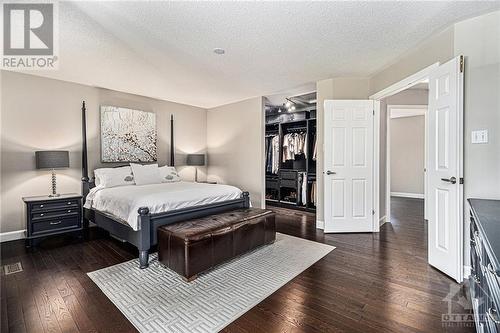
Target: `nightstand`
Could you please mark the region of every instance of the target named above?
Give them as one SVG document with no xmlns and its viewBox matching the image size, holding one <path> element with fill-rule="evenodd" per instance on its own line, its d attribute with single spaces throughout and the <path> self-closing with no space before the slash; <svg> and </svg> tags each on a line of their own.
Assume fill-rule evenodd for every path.
<svg viewBox="0 0 500 333">
<path fill-rule="evenodd" d="M 44 237 L 60 234 L 82 231 L 82 196 L 78 194 L 62 194 L 57 197 L 42 196 L 26 197 L 22 198 L 26 205 L 26 247 L 34 246 L 37 240 Z"/>
</svg>

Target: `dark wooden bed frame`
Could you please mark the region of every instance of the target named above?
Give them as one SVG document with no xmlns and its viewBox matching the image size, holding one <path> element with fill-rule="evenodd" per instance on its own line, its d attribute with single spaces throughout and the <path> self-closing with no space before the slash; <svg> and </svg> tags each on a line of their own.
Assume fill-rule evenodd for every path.
<svg viewBox="0 0 500 333">
<path fill-rule="evenodd" d="M 124 221 L 110 214 L 93 209 L 88 209 L 84 208 L 84 225 L 87 229 L 90 221 L 109 232 L 112 235 L 128 242 L 137 247 L 139 251 L 139 260 L 141 269 L 147 268 L 149 259 L 149 251 L 151 247 L 157 244 L 157 229 L 161 226 L 200 217 L 206 216 L 240 208 L 246 208 L 250 207 L 249 192 L 243 192 L 241 198 L 210 204 L 169 211 L 168 212 L 152 214 L 147 207 L 142 207 L 138 209 L 139 230 L 135 231 Z M 95 179 L 88 176 L 86 121 L 86 109 L 85 102 L 82 102 L 82 193 L 84 202 L 91 188 L 95 187 Z M 171 135 L 170 146 L 170 166 L 174 166 L 174 122 L 173 115 L 171 115 L 170 124 Z"/>
</svg>

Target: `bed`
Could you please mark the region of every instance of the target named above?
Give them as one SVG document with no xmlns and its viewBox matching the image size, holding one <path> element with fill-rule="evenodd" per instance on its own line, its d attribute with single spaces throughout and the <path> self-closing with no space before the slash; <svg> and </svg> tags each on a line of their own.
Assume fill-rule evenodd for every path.
<svg viewBox="0 0 500 333">
<path fill-rule="evenodd" d="M 113 236 L 128 242 L 137 247 L 139 252 L 139 267 L 143 269 L 148 267 L 149 255 L 150 248 L 157 244 L 157 229 L 161 226 L 241 208 L 246 208 L 250 207 L 249 193 L 232 186 L 214 184 L 182 182 L 123 186 L 115 188 L 102 188 L 96 187 L 94 178 L 89 177 L 87 156 L 86 119 L 86 112 L 85 101 L 82 105 L 82 192 L 84 199 L 84 227 L 88 228 L 90 221 L 109 232 Z M 170 158 L 170 166 L 174 166 L 174 119 L 171 115 L 170 124 L 171 135 Z"/>
</svg>

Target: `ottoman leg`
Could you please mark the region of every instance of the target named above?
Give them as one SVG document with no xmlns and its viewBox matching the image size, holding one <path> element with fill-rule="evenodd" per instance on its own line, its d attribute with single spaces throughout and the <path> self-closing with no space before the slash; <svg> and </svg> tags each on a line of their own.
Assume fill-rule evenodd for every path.
<svg viewBox="0 0 500 333">
<path fill-rule="evenodd" d="M 149 265 L 148 263 L 149 259 L 149 255 L 148 250 L 142 250 L 140 251 L 139 252 L 139 258 L 140 264 L 139 268 L 142 269 L 144 269 L 148 267 Z"/>
<path fill-rule="evenodd" d="M 188 278 L 184 277 L 184 276 L 182 277 L 184 281 L 189 283 L 190 282 L 195 281 L 193 280 L 197 279 L 198 275 L 196 275 L 198 274 L 194 275 Z"/>
</svg>

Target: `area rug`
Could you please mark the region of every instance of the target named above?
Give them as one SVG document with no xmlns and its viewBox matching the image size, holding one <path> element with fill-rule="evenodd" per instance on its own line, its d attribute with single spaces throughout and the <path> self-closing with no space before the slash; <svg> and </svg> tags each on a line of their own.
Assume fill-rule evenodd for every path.
<svg viewBox="0 0 500 333">
<path fill-rule="evenodd" d="M 174 272 L 166 268 L 158 262 L 156 253 L 150 256 L 151 260 L 149 269 L 139 270 L 137 259 L 88 273 L 88 275 L 104 293 L 140 332 L 217 332 L 229 324 L 334 249 L 332 246 L 278 233 L 274 244 L 262 247 L 219 266 L 201 275 L 191 283 L 186 282 Z"/>
</svg>

